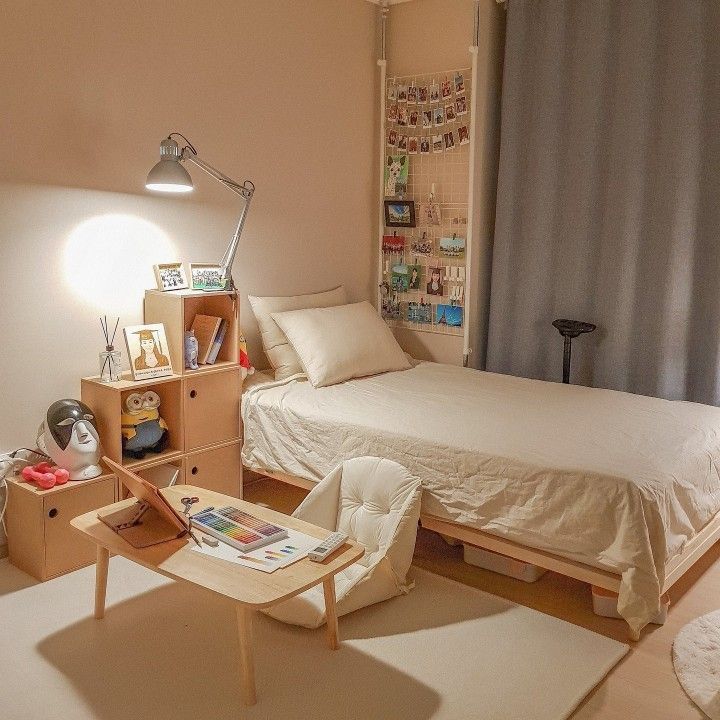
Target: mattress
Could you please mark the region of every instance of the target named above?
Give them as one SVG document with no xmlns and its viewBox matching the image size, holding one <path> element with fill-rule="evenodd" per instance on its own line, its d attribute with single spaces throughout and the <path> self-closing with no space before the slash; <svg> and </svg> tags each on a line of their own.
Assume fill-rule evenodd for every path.
<svg viewBox="0 0 720 720">
<path fill-rule="evenodd" d="M 671 401 L 607 390 L 526 379 L 429 362 L 415 362 L 412 368 L 316 389 L 301 375 L 277 383 L 258 375 L 248 384 L 241 401 L 244 430 L 243 462 L 250 468 L 284 473 L 318 481 L 345 459 L 368 454 L 388 458 L 405 465 L 424 485 L 422 511 L 621 575 L 618 609 L 636 634 L 657 613 L 666 565 L 720 509 L 720 409 L 694 403 Z"/>
</svg>

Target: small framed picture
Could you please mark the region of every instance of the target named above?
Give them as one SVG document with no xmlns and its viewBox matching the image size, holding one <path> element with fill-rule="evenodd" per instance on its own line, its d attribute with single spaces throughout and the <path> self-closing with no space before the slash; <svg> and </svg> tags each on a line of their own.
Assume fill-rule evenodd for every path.
<svg viewBox="0 0 720 720">
<path fill-rule="evenodd" d="M 463 308 L 459 306 L 443 304 L 438 304 L 436 307 L 436 316 L 435 323 L 438 325 L 445 325 L 451 327 L 462 327 L 463 321 Z"/>
<path fill-rule="evenodd" d="M 454 81 L 455 93 L 458 94 L 465 92 L 464 76 L 461 72 L 457 72 L 454 77 Z"/>
<path fill-rule="evenodd" d="M 393 81 L 392 83 L 388 84 L 387 95 L 387 100 L 391 102 L 395 102 L 397 98 L 397 92 L 396 85 Z"/>
<path fill-rule="evenodd" d="M 182 263 L 166 263 L 164 264 L 158 264 L 154 265 L 154 270 L 157 283 L 159 290 L 164 291 L 186 289 L 189 287 L 184 267 Z"/>
<path fill-rule="evenodd" d="M 457 115 L 460 116 L 467 114 L 467 103 L 466 98 L 464 95 L 455 99 L 455 107 Z"/>
<path fill-rule="evenodd" d="M 432 140 L 432 149 L 433 153 L 443 153 L 443 135 L 433 135 Z"/>
<path fill-rule="evenodd" d="M 429 103 L 436 103 L 440 101 L 440 87 L 435 83 L 430 86 L 429 95 Z"/>
<path fill-rule="evenodd" d="M 398 84 L 397 87 L 397 101 L 400 103 L 407 103 L 407 93 L 408 89 L 406 84 Z"/>
<path fill-rule="evenodd" d="M 409 85 L 407 92 L 407 104 L 417 104 L 418 100 L 418 88 L 414 85 Z"/>
<path fill-rule="evenodd" d="M 419 118 L 419 114 L 418 110 L 413 110 L 409 113 L 408 120 L 408 127 L 413 128 L 417 128 Z"/>
<path fill-rule="evenodd" d="M 456 234 L 451 237 L 442 237 L 439 242 L 439 252 L 441 256 L 453 258 L 463 258 L 465 254 L 465 238 L 459 237 Z"/>
<path fill-rule="evenodd" d="M 458 129 L 458 133 L 459 145 L 469 144 L 470 140 L 469 139 L 469 131 L 468 126 L 460 126 Z"/>
<path fill-rule="evenodd" d="M 387 142 L 388 147 L 394 148 L 397 147 L 397 143 L 398 137 L 397 131 L 395 129 L 391 129 L 388 133 Z"/>
<path fill-rule="evenodd" d="M 415 216 L 415 208 L 414 201 L 384 200 L 385 220 L 386 227 L 416 227 Z"/>
<path fill-rule="evenodd" d="M 422 110 L 422 128 L 428 128 L 432 127 L 433 118 L 432 115 L 432 110 Z"/>
<path fill-rule="evenodd" d="M 419 104 L 424 104 L 428 102 L 428 86 L 419 86 L 418 91 L 418 100 Z"/>
<path fill-rule="evenodd" d="M 457 116 L 456 115 L 455 108 L 453 104 L 448 104 L 445 108 L 445 114 L 446 122 L 450 123 L 456 120 Z"/>
<path fill-rule="evenodd" d="M 404 134 L 398 134 L 398 140 L 397 149 L 400 151 L 407 151 L 408 136 Z"/>
<path fill-rule="evenodd" d="M 398 106 L 394 104 L 388 106 L 388 110 L 387 121 L 390 123 L 396 123 L 398 119 Z"/>
<path fill-rule="evenodd" d="M 407 150 L 408 154 L 413 155 L 418 153 L 418 137 L 409 137 L 407 143 Z"/>
<path fill-rule="evenodd" d="M 454 133 L 451 131 L 447 131 L 449 132 L 444 133 L 443 137 L 445 146 L 445 150 L 452 150 L 455 148 Z"/>
<path fill-rule="evenodd" d="M 443 99 L 449 99 L 452 95 L 452 89 L 450 81 L 447 79 L 442 81 L 441 86 L 441 95 Z"/>
<path fill-rule="evenodd" d="M 192 289 L 208 291 L 225 289 L 225 281 L 222 276 L 222 271 L 219 265 L 215 264 L 191 263 L 190 266 Z"/>
<path fill-rule="evenodd" d="M 405 193 L 407 188 L 409 161 L 407 156 L 403 155 L 388 155 L 386 159 L 384 178 L 385 182 L 385 197 L 393 197 Z"/>
<path fill-rule="evenodd" d="M 436 127 L 441 126 L 445 123 L 445 117 L 444 108 L 441 106 L 434 109 L 433 114 L 433 122 Z"/>
<path fill-rule="evenodd" d="M 406 106 L 399 106 L 398 109 L 397 124 L 400 126 L 407 126 L 408 120 L 408 112 Z"/>
<path fill-rule="evenodd" d="M 444 294 L 443 275 L 443 271 L 441 267 L 430 267 L 428 270 L 428 278 L 426 286 L 426 292 L 428 295 L 441 296 Z"/>
<path fill-rule="evenodd" d="M 142 380 L 169 376 L 173 374 L 164 327 L 162 323 L 130 326 L 123 328 L 133 380 Z"/>
</svg>

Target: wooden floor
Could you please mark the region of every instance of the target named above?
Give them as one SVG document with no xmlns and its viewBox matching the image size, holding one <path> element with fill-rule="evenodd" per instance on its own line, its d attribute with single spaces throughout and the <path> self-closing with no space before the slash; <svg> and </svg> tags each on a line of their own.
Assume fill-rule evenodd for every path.
<svg viewBox="0 0 720 720">
<path fill-rule="evenodd" d="M 720 543 L 717 543 L 670 591 L 671 606 L 665 626 L 649 626 L 638 643 L 631 643 L 631 651 L 625 658 L 582 704 L 572 716 L 573 720 L 697 720 L 705 717 L 684 694 L 674 674 L 671 658 L 672 639 L 684 625 L 696 617 L 720 607 Z M 536 583 L 528 584 L 468 565 L 462 561 L 462 548 L 450 546 L 436 534 L 420 529 L 418 536 L 414 564 L 418 566 L 627 643 L 627 626 L 621 621 L 598 617 L 593 613 L 589 585 L 550 572 Z M 245 486 L 245 498 L 253 502 L 261 502 L 284 512 L 291 512 L 305 495 L 305 491 L 268 479 L 262 479 Z"/>
</svg>

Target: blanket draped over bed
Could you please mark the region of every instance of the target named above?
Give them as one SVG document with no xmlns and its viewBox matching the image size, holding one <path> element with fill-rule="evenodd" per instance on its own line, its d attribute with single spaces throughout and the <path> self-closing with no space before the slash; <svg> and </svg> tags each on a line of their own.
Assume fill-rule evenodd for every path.
<svg viewBox="0 0 720 720">
<path fill-rule="evenodd" d="M 424 489 L 422 511 L 621 575 L 618 609 L 636 634 L 658 611 L 666 564 L 720 509 L 720 409 L 699 404 L 671 401 L 613 391 L 527 379 L 420 361 L 410 370 L 388 373 L 315 390 L 301 375 L 278 382 L 249 384 L 242 401 L 244 428 L 243 462 L 250 468 L 284 473 L 318 481 L 344 459 L 364 455 L 385 457 L 401 463 L 421 479 Z"/>
</svg>

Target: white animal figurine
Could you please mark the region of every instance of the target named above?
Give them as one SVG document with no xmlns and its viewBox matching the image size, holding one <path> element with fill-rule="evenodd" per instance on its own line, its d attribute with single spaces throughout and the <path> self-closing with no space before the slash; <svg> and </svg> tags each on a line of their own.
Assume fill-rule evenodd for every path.
<svg viewBox="0 0 720 720">
<path fill-rule="evenodd" d="M 189 369 L 198 369 L 198 341 L 194 334 L 193 330 L 185 331 L 184 340 L 185 367 Z"/>
<path fill-rule="evenodd" d="M 397 181 L 401 174 L 406 161 L 406 157 L 402 156 L 398 158 L 393 158 L 392 156 L 388 156 L 387 160 L 388 168 L 385 190 L 385 196 L 395 196 L 397 193 Z"/>
</svg>

